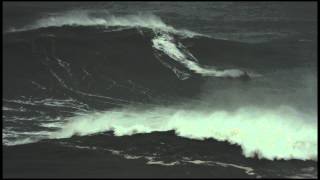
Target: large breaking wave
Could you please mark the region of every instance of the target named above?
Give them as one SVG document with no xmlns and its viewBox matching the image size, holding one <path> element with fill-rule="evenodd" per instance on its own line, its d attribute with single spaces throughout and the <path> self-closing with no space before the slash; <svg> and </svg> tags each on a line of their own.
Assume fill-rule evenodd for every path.
<svg viewBox="0 0 320 180">
<path fill-rule="evenodd" d="M 185 49 L 183 45 L 171 35 L 169 33 L 175 34 L 184 37 L 188 37 L 201 36 L 208 37 L 208 36 L 198 33 L 187 30 L 182 29 L 180 30 L 166 24 L 158 17 L 152 14 L 142 14 L 122 16 L 106 15 L 102 17 L 98 17 L 90 16 L 90 11 L 70 11 L 61 15 L 52 17 L 47 17 L 40 19 L 33 24 L 32 25 L 28 25 L 20 29 L 11 29 L 11 31 L 22 31 L 35 29 L 56 26 L 67 26 L 65 25 L 74 26 L 95 26 L 100 25 L 107 28 L 110 27 L 114 27 L 133 28 L 137 27 L 148 28 L 152 29 L 156 34 L 159 34 L 152 39 L 153 45 L 154 48 L 161 51 L 166 54 L 173 59 L 179 62 L 191 70 L 204 76 L 227 77 L 240 77 L 246 75 L 245 72 L 238 69 L 234 69 L 218 70 L 214 67 L 206 68 L 193 61 L 195 59 L 190 52 L 186 51 L 184 52 L 180 49 Z M 187 76 L 182 76 L 178 75 L 184 80 Z M 188 58 L 192 56 L 192 59 Z"/>
</svg>

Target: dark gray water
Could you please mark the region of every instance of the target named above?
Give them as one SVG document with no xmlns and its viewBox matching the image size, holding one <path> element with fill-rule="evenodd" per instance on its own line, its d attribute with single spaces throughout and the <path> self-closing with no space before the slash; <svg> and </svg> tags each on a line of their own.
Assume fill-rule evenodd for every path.
<svg viewBox="0 0 320 180">
<path fill-rule="evenodd" d="M 165 177 L 209 177 L 288 177 L 317 178 L 317 7 L 315 2 L 5 2 L 4 6 L 3 31 L 3 123 L 4 171 L 6 177 Z M 54 167 L 53 171 L 44 170 Z"/>
</svg>

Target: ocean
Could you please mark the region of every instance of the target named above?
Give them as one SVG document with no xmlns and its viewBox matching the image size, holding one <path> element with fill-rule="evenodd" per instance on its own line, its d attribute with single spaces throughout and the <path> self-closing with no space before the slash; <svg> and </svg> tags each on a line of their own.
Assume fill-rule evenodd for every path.
<svg viewBox="0 0 320 180">
<path fill-rule="evenodd" d="M 3 177 L 44 178 L 110 178 L 114 177 L 137 178 L 317 178 L 318 141 L 317 116 L 317 2 L 3 2 L 3 82 L 2 114 Z"/>
</svg>

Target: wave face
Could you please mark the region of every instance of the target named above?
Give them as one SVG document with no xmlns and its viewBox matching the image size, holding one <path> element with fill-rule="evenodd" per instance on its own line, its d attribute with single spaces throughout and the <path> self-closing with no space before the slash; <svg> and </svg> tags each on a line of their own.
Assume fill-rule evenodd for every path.
<svg viewBox="0 0 320 180">
<path fill-rule="evenodd" d="M 294 41 L 282 41 L 257 45 L 214 39 L 209 36 L 187 30 L 177 29 L 167 24 L 155 15 L 147 14 L 116 16 L 106 13 L 98 15 L 85 11 L 72 11 L 43 18 L 32 24 L 19 29 L 14 29 L 4 34 L 4 94 L 3 105 L 4 119 L 3 144 L 12 145 L 34 142 L 45 139 L 69 138 L 75 135 L 84 136 L 112 130 L 118 136 L 174 130 L 176 135 L 199 140 L 210 138 L 240 145 L 245 157 L 258 157 L 268 159 L 292 159 L 317 160 L 317 127 L 315 81 L 314 76 L 316 72 L 313 50 L 313 44 Z"/>
</svg>

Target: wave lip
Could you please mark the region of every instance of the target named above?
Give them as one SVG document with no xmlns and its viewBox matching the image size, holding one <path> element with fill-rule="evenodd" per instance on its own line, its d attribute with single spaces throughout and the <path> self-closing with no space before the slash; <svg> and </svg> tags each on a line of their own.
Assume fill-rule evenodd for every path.
<svg viewBox="0 0 320 180">
<path fill-rule="evenodd" d="M 172 33 L 184 36 L 184 37 L 203 36 L 208 36 L 202 34 L 183 29 L 179 30 L 171 26 L 164 23 L 159 17 L 149 13 L 145 14 L 140 13 L 135 15 L 116 16 L 105 12 L 99 17 L 91 15 L 91 11 L 87 10 L 71 10 L 73 11 L 68 11 L 62 14 L 46 17 L 39 19 L 34 23 L 23 27 L 19 29 L 13 28 L 10 30 L 11 32 L 18 31 L 23 31 L 36 29 L 50 27 L 73 26 L 95 26 L 114 27 L 118 26 L 123 27 L 128 27 L 133 28 L 137 27 L 144 28 L 148 28 L 154 30 L 158 30 Z"/>
</svg>

